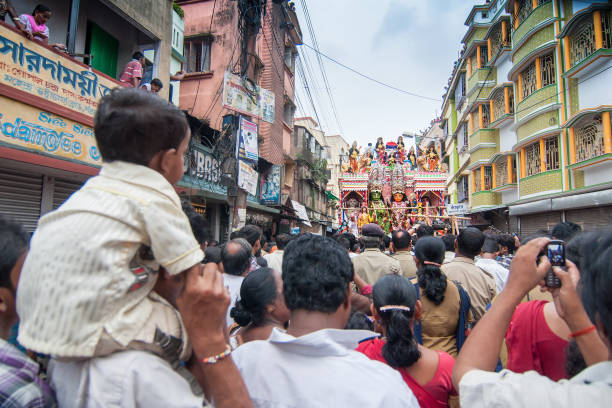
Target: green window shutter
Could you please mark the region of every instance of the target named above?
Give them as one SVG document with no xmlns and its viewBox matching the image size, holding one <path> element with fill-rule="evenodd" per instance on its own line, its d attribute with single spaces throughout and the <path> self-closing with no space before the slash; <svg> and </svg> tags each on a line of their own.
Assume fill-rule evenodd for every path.
<svg viewBox="0 0 612 408">
<path fill-rule="evenodd" d="M 90 21 L 87 28 L 86 53 L 93 55 L 90 66 L 114 78 L 118 77 L 117 70 L 118 40 L 113 37 L 96 24 Z"/>
</svg>

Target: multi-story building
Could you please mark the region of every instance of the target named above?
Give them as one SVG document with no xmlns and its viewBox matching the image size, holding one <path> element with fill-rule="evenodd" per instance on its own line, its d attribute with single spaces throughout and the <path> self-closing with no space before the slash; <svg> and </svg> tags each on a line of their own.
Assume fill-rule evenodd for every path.
<svg viewBox="0 0 612 408">
<path fill-rule="evenodd" d="M 328 183 L 327 185 L 328 205 L 328 216 L 331 221 L 331 226 L 332 230 L 337 230 L 340 224 L 339 219 L 339 215 L 340 199 L 341 195 L 338 182 L 339 178 L 342 173 L 341 170 L 342 164 L 348 163 L 349 143 L 340 135 L 325 135 L 325 150 L 327 157 Z"/>
<path fill-rule="evenodd" d="M 469 202 L 472 223 L 529 234 L 539 229 L 547 229 L 563 219 L 588 227 L 612 222 L 612 182 L 610 157 L 612 142 L 610 123 L 612 77 L 608 70 L 612 65 L 612 36 L 610 22 L 611 5 L 607 3 L 554 0 L 497 0 L 473 7 L 466 21 L 468 30 L 462 41 L 465 46 L 453 70 L 442 108 L 446 150 L 445 157 L 451 171 L 448 182 L 451 202 Z"/>
<path fill-rule="evenodd" d="M 184 11 L 184 51 L 186 78 L 182 80 L 179 101 L 181 108 L 189 113 L 199 133 L 210 135 L 211 146 L 196 146 L 210 156 L 214 143 L 225 136 L 224 124 L 238 123 L 238 115 L 257 125 L 258 157 L 253 164 L 260 178 L 257 191 L 253 194 L 219 185 L 220 178 L 211 177 L 218 181 L 214 184 L 197 182 L 189 192 L 192 202 L 205 209 L 211 223 L 222 225 L 221 230 L 212 229 L 216 238 L 221 240 L 228 234 L 227 214 L 233 215 L 232 228 L 238 226 L 238 210 L 246 209 L 246 221 L 260 225 L 269 236 L 274 236 L 280 225 L 281 209 L 285 203 L 281 198 L 281 190 L 286 191 L 292 187 L 295 163 L 290 153 L 293 134 L 294 98 L 294 64 L 297 53 L 296 45 L 301 43 L 301 31 L 293 6 L 286 1 L 266 0 L 198 0 L 177 1 Z M 261 178 L 272 172 L 278 183 L 278 201 L 263 200 L 261 186 L 271 184 Z M 219 157 L 211 157 L 211 162 L 219 164 Z M 199 178 L 207 178 L 204 171 Z"/>
<path fill-rule="evenodd" d="M 93 118 L 99 98 L 121 84 L 116 80 L 135 51 L 153 50 L 146 75 L 159 77 L 163 82 L 168 83 L 170 68 L 171 16 L 172 2 L 146 0 L 139 2 L 137 6 L 126 0 L 55 0 L 44 3 L 52 9 L 52 17 L 47 24 L 50 30 L 49 44 L 67 44 L 68 54 L 36 41 L 30 41 L 9 22 L 0 22 L 0 121 L 0 213 L 13 217 L 31 231 L 35 229 L 39 217 L 57 207 L 89 177 L 98 173 L 101 161 L 93 133 Z M 38 1 L 12 2 L 18 14 L 31 14 Z M 168 91 L 164 88 L 161 96 L 168 97 Z"/>
</svg>

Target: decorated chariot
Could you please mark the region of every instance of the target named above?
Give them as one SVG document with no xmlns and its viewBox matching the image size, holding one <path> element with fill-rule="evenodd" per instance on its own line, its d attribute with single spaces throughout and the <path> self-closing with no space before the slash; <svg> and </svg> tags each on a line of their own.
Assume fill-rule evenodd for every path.
<svg viewBox="0 0 612 408">
<path fill-rule="evenodd" d="M 447 216 L 444 203 L 445 185 L 448 171 L 440 163 L 436 147 L 433 142 L 422 150 L 414 146 L 407 151 L 400 135 L 397 142 L 384 143 L 380 137 L 373 150 L 371 145 L 361 154 L 355 141 L 349 151 L 349 163 L 343 166 L 339 182 L 341 201 L 340 222 L 344 229 L 359 235 L 363 225 L 374 222 L 381 226 L 386 233 L 401 229 L 409 230 L 415 223 L 426 223 L 439 230 L 454 229 L 453 220 Z"/>
</svg>

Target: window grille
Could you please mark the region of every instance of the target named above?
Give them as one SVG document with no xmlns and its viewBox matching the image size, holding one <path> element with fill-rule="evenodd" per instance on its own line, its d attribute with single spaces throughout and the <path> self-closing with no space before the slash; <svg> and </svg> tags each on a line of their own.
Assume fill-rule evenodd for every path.
<svg viewBox="0 0 612 408">
<path fill-rule="evenodd" d="M 537 88 L 536 77 L 535 60 L 534 62 L 530 63 L 528 67 L 522 72 L 520 74 L 522 78 L 522 93 L 523 99 L 526 98 L 534 92 L 535 92 Z"/>
<path fill-rule="evenodd" d="M 210 71 L 211 53 L 211 38 L 199 38 L 187 39 L 184 40 L 184 55 L 186 72 L 190 73 L 195 72 L 206 72 Z"/>
<path fill-rule="evenodd" d="M 503 45 L 502 42 L 502 35 L 501 22 L 499 22 L 493 29 L 490 36 L 491 42 L 491 55 L 493 56 L 497 55 L 497 54 Z"/>
<path fill-rule="evenodd" d="M 556 83 L 554 56 L 553 54 L 549 54 L 541 57 L 541 77 L 542 87 L 552 84 Z"/>
<path fill-rule="evenodd" d="M 522 22 L 528 17 L 532 10 L 532 0 L 515 0 L 518 4 L 518 11 L 516 14 L 512 13 L 512 21 L 513 27 L 517 25 L 516 22 L 518 19 L 518 25 Z"/>
<path fill-rule="evenodd" d="M 557 136 L 552 137 L 545 140 L 545 153 L 546 167 L 546 171 L 558 169 L 559 167 L 559 142 Z"/>
<path fill-rule="evenodd" d="M 603 48 L 612 48 L 612 29 L 610 11 L 608 10 L 602 10 L 601 15 L 601 21 L 603 40 Z"/>
<path fill-rule="evenodd" d="M 485 166 L 484 169 L 484 175 L 485 173 L 484 179 L 485 183 L 484 190 L 491 190 L 492 188 L 492 167 L 490 166 Z"/>
<path fill-rule="evenodd" d="M 465 72 L 462 72 L 459 77 L 456 88 L 455 89 L 455 98 L 457 109 L 462 105 L 463 100 L 465 96 L 466 87 L 465 80 Z"/>
<path fill-rule="evenodd" d="M 480 46 L 481 52 L 481 67 L 484 67 L 488 62 L 488 49 L 486 45 L 482 45 L 484 46 Z"/>
<path fill-rule="evenodd" d="M 458 152 L 461 153 L 466 149 L 468 148 L 468 135 L 467 124 L 463 123 L 459 128 L 457 139 Z"/>
<path fill-rule="evenodd" d="M 504 88 L 500 88 L 494 93 L 492 97 L 493 103 L 493 117 L 495 121 L 496 121 L 506 114 L 505 111 L 505 95 Z"/>
<path fill-rule="evenodd" d="M 459 180 L 457 184 L 457 194 L 458 202 L 460 203 L 466 201 L 468 198 L 469 187 L 468 186 L 469 180 L 468 182 L 468 177 L 464 176 L 459 179 Z"/>
<path fill-rule="evenodd" d="M 475 170 L 473 174 L 474 178 L 474 182 L 475 190 L 474 192 L 477 192 L 482 191 L 481 180 L 481 172 L 480 168 L 479 168 Z"/>
<path fill-rule="evenodd" d="M 496 183 L 497 187 L 503 186 L 508 184 L 507 156 L 505 156 L 496 163 L 495 173 L 496 175 Z"/>
<path fill-rule="evenodd" d="M 592 123 L 575 130 L 575 137 L 576 161 L 579 162 L 593 158 L 602 155 L 604 152 L 604 137 L 601 123 Z"/>
<path fill-rule="evenodd" d="M 482 106 L 483 124 L 483 128 L 487 128 L 489 126 L 490 122 L 490 108 L 489 104 L 483 104 Z"/>
<path fill-rule="evenodd" d="M 479 67 L 478 66 L 477 55 L 475 50 L 470 57 L 472 69 L 472 75 L 474 74 Z"/>
<path fill-rule="evenodd" d="M 593 16 L 590 14 L 581 18 L 574 29 L 569 36 L 570 40 L 570 60 L 572 67 L 593 53 L 596 49 L 594 30 Z"/>
<path fill-rule="evenodd" d="M 513 114 L 514 112 L 514 100 L 513 87 L 509 87 L 509 97 L 508 95 L 509 101 L 509 106 L 510 114 Z"/>
<path fill-rule="evenodd" d="M 540 154 L 539 141 L 530 145 L 525 148 L 526 168 L 527 176 L 531 176 L 540 173 Z"/>
<path fill-rule="evenodd" d="M 542 5 L 551 1 L 553 0 L 538 0 L 538 6 Z"/>
</svg>

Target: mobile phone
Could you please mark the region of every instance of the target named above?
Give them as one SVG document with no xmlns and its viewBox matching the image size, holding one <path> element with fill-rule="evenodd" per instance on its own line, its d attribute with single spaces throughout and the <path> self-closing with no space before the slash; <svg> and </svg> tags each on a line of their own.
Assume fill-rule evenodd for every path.
<svg viewBox="0 0 612 408">
<path fill-rule="evenodd" d="M 547 246 L 546 254 L 552 266 L 558 266 L 560 267 L 565 266 L 565 245 L 564 241 L 558 240 L 551 240 Z M 551 287 L 553 288 L 560 287 L 561 283 L 560 279 L 556 276 L 551 268 L 547 273 L 545 279 L 545 283 L 547 287 Z"/>
</svg>

